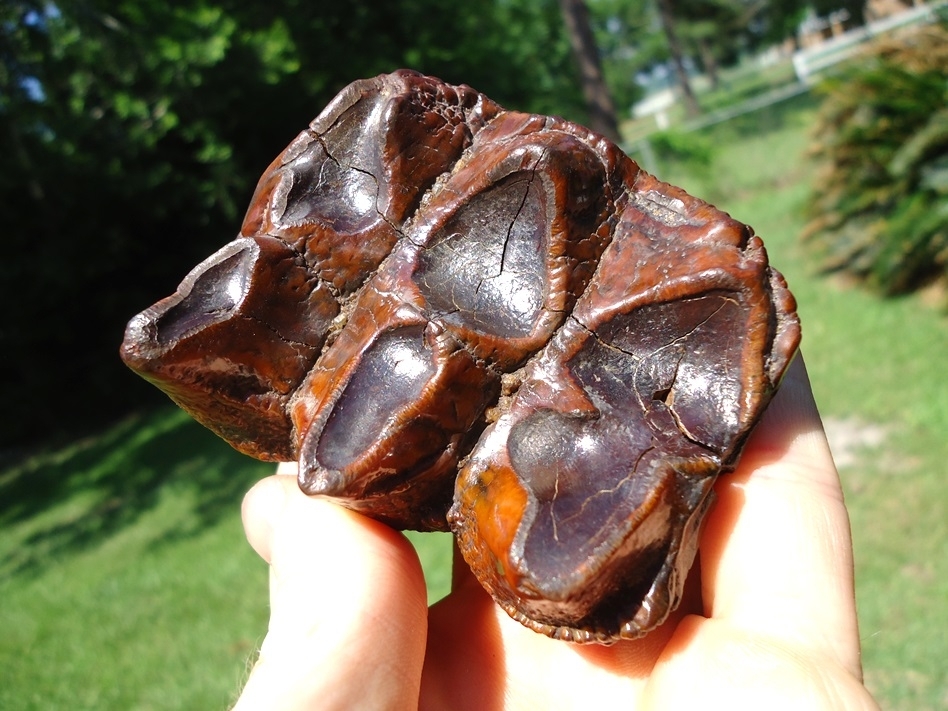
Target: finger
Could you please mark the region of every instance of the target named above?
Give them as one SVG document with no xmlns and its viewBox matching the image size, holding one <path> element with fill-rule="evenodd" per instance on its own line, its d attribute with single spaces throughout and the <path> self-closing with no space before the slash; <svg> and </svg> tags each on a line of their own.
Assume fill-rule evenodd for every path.
<svg viewBox="0 0 948 711">
<path fill-rule="evenodd" d="M 271 620 L 259 657 L 236 707 L 239 711 L 268 710 L 380 708 L 409 708 L 417 705 L 427 626 L 426 592 L 421 567 L 410 543 L 402 535 L 385 526 L 324 500 L 306 497 L 291 476 L 273 476 L 257 484 L 245 497 L 243 513 L 248 541 L 270 564 Z"/>
<path fill-rule="evenodd" d="M 579 709 L 614 707 L 618 698 L 626 700 L 628 708 L 647 682 L 648 676 L 679 621 L 689 611 L 700 611 L 700 594 L 697 575 L 689 578 L 685 601 L 666 623 L 642 639 L 625 641 L 610 645 L 580 645 L 552 639 L 528 629 L 508 616 L 492 599 L 479 583 L 456 550 L 452 593 L 432 607 L 429 613 L 429 641 L 423 676 L 420 708 L 488 711 L 495 709 Z"/>
<path fill-rule="evenodd" d="M 277 469 L 276 474 L 281 475 L 287 475 L 295 477 L 298 473 L 298 469 L 299 467 L 298 462 L 294 462 L 279 462 Z"/>
<path fill-rule="evenodd" d="M 736 472 L 721 478 L 716 487 L 718 500 L 710 514 L 701 544 L 703 591 L 708 616 L 767 636 L 830 654 L 854 674 L 859 674 L 859 647 L 854 597 L 852 549 L 849 522 L 838 477 L 809 384 L 802 358 L 798 356 L 790 367 L 781 388 L 751 438 Z"/>
</svg>

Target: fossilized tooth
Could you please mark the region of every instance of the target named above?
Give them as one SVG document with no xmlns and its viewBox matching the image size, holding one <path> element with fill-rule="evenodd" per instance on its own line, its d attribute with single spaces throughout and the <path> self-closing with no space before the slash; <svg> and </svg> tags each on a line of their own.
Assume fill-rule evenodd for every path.
<svg viewBox="0 0 948 711">
<path fill-rule="evenodd" d="M 296 457 L 286 403 L 311 368 L 323 345 L 327 328 L 339 309 L 328 287 L 313 278 L 300 255 L 276 238 L 260 236 L 235 240 L 201 263 L 187 276 L 175 293 L 134 317 L 127 327 L 120 355 L 128 366 L 167 393 L 176 403 L 239 450 L 254 457 L 271 460 L 291 460 Z"/>
<path fill-rule="evenodd" d="M 741 447 L 769 401 L 800 339 L 793 298 L 750 229 L 709 205 L 648 175 L 606 139 L 562 119 L 507 112 L 473 90 L 405 71 L 351 84 L 274 162 L 262 177 L 238 239 L 195 268 L 173 295 L 131 319 L 121 353 L 128 364 L 237 448 L 261 459 L 299 460 L 300 486 L 403 529 L 454 529 L 465 558 L 486 588 L 511 615 L 539 632 L 586 643 L 638 636 L 660 624 L 679 601 L 717 474 L 735 466 Z"/>
<path fill-rule="evenodd" d="M 505 413 L 485 432 L 460 474 L 450 520 L 464 558 L 497 601 L 517 620 L 551 636 L 583 642 L 637 637 L 661 623 L 680 600 L 717 474 L 733 467 L 744 440 L 774 392 L 800 337 L 793 300 L 781 276 L 768 267 L 762 242 L 743 225 L 683 193 L 642 173 L 624 203 L 614 239 L 602 258 L 594 279 L 552 341 L 527 367 L 524 380 Z"/>
<path fill-rule="evenodd" d="M 456 465 L 484 427 L 483 412 L 496 401 L 502 373 L 518 366 L 548 340 L 586 284 L 608 237 L 609 193 L 605 186 L 606 168 L 591 146 L 542 117 L 510 113 L 500 117 L 478 134 L 464 163 L 429 193 L 403 239 L 358 296 L 347 323 L 296 394 L 291 407 L 295 429 L 301 435 L 299 484 L 306 493 L 346 498 L 350 506 L 398 527 L 446 530 Z"/>
<path fill-rule="evenodd" d="M 400 237 L 401 224 L 412 215 L 425 191 L 458 160 L 475 135 L 500 109 L 495 103 L 467 87 L 455 87 L 408 70 L 352 83 L 276 158 L 261 177 L 238 238 L 196 267 L 173 294 L 130 320 L 120 354 L 127 365 L 163 390 L 196 419 L 246 454 L 270 461 L 296 460 L 299 445 L 288 410 L 290 399 L 318 358 L 344 303 L 378 267 Z"/>
<path fill-rule="evenodd" d="M 301 432 L 299 482 L 304 492 L 343 499 L 347 505 L 396 527 L 424 530 L 447 530 L 445 513 L 451 502 L 458 458 L 467 452 L 482 427 L 482 412 L 496 397 L 500 375 L 478 360 L 436 322 L 370 282 L 362 293 L 344 330 L 321 358 L 293 400 L 291 411 L 297 431 Z"/>
<path fill-rule="evenodd" d="M 345 88 L 269 167 L 259 183 L 240 233 L 244 235 L 267 234 L 281 238 L 304 255 L 314 274 L 343 296 L 357 288 L 378 266 L 399 238 L 401 225 L 413 213 L 425 191 L 454 165 L 475 134 L 501 110 L 492 101 L 467 87 L 455 87 L 417 73 L 404 71 L 354 83 Z"/>
</svg>

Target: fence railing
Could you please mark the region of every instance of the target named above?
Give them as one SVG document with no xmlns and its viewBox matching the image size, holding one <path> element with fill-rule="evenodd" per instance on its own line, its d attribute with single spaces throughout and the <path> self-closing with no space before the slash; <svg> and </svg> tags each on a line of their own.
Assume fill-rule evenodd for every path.
<svg viewBox="0 0 948 711">
<path fill-rule="evenodd" d="M 797 51 L 793 56 L 793 64 L 798 80 L 802 83 L 812 84 L 820 73 L 858 52 L 862 45 L 873 38 L 907 27 L 936 21 L 940 12 L 948 10 L 948 2 L 942 1 L 918 6 L 892 16 L 868 23 L 865 25 L 824 41 L 817 45 Z"/>
</svg>

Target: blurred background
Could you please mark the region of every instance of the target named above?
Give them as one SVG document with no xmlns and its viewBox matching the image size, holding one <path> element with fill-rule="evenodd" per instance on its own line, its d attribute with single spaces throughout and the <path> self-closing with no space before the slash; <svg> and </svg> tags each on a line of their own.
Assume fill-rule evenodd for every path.
<svg viewBox="0 0 948 711">
<path fill-rule="evenodd" d="M 0 424 L 0 709 L 145 709 L 223 708 L 234 699 L 266 629 L 266 569 L 243 541 L 238 508 L 244 491 L 273 467 L 239 456 L 125 369 L 116 355 L 127 318 L 171 292 L 189 269 L 235 236 L 257 179 L 266 166 L 342 87 L 354 80 L 406 67 L 472 86 L 510 109 L 565 116 L 613 138 L 647 170 L 715 204 L 756 228 L 798 299 L 804 332 L 803 348 L 850 507 L 856 548 L 858 599 L 867 683 L 885 709 L 948 709 L 948 376 L 948 3 L 931 0 L 502 0 L 271 1 L 5 0 L 0 6 L 0 224 L 2 228 L 0 351 L 4 404 Z M 431 601 L 447 593 L 451 542 L 447 536 L 411 534 L 425 565 Z"/>
</svg>

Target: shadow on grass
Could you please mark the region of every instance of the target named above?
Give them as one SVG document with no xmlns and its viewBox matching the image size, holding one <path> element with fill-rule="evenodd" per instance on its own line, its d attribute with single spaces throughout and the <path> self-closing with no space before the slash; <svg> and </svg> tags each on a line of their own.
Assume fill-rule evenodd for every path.
<svg viewBox="0 0 948 711">
<path fill-rule="evenodd" d="M 171 491 L 181 502 L 167 526 L 155 525 L 156 545 L 193 534 L 218 522 L 222 516 L 234 514 L 245 491 L 258 479 L 273 471 L 273 466 L 242 456 L 180 411 L 167 409 L 144 416 L 135 416 L 95 438 L 88 439 L 59 452 L 38 456 L 0 474 L 0 524 L 7 540 L 0 544 L 0 580 L 13 575 L 36 574 L 66 555 L 78 553 L 135 524 L 161 504 L 164 495 Z"/>
</svg>

